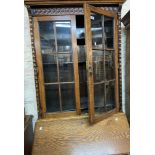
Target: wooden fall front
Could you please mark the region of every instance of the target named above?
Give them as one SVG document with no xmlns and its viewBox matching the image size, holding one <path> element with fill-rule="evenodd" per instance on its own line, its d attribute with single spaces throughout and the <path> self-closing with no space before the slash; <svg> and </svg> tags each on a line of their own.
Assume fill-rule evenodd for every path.
<svg viewBox="0 0 155 155">
<path fill-rule="evenodd" d="M 112 155 L 116 154 L 127 155 L 130 151 L 129 128 L 128 123 L 126 117 L 123 113 L 119 113 L 101 121 L 94 125 L 90 126 L 87 120 L 87 117 L 78 116 L 70 118 L 52 119 L 41 120 L 36 123 L 33 148 L 32 154 L 35 155 Z"/>
</svg>

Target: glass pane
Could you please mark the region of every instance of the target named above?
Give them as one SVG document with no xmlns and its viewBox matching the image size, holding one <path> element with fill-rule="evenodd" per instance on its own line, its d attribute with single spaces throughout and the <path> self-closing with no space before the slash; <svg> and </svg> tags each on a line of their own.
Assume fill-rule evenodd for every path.
<svg viewBox="0 0 155 155">
<path fill-rule="evenodd" d="M 78 46 L 78 61 L 81 62 L 86 62 L 86 56 L 85 47 L 83 46 Z"/>
<path fill-rule="evenodd" d="M 113 18 L 104 16 L 104 25 L 105 39 L 105 44 L 106 48 L 113 48 L 114 47 L 113 44 L 114 44 L 113 39 L 114 34 L 112 33 L 114 33 Z"/>
<path fill-rule="evenodd" d="M 94 85 L 94 104 L 95 114 L 97 115 L 101 113 L 105 112 L 105 105 L 104 107 L 105 98 L 104 94 L 105 90 L 104 88 L 105 86 L 104 82 L 103 84 L 100 84 Z"/>
<path fill-rule="evenodd" d="M 61 89 L 62 103 L 62 107 L 63 111 L 75 111 L 75 97 L 74 84 L 61 84 Z"/>
<path fill-rule="evenodd" d="M 79 80 L 81 83 L 86 82 L 87 82 L 86 68 L 86 62 L 81 62 L 77 65 L 79 65 Z"/>
<path fill-rule="evenodd" d="M 57 82 L 57 69 L 56 60 L 56 56 L 52 55 L 49 54 L 56 51 L 55 47 L 54 30 L 54 26 L 53 22 L 49 21 L 42 21 L 40 22 L 39 23 L 40 38 L 41 44 L 41 49 L 43 65 L 44 75 L 44 82 L 46 83 Z"/>
<path fill-rule="evenodd" d="M 104 51 L 100 51 L 98 50 L 94 51 L 93 49 L 93 70 L 94 82 L 99 82 L 104 80 Z"/>
<path fill-rule="evenodd" d="M 88 99 L 87 86 L 87 82 L 84 82 L 80 83 L 80 98 L 81 108 L 81 112 L 85 112 L 83 113 L 88 112 Z"/>
<path fill-rule="evenodd" d="M 39 24 L 40 37 L 41 45 L 41 50 L 42 54 L 54 52 L 56 51 L 55 45 L 54 32 L 54 26 L 53 22 L 49 21 L 40 21 Z"/>
<path fill-rule="evenodd" d="M 57 82 L 57 73 L 56 64 L 43 64 L 44 74 L 44 82 L 47 83 Z"/>
<path fill-rule="evenodd" d="M 85 36 L 84 21 L 84 15 L 76 15 L 76 33 L 77 41 L 77 45 L 82 45 L 80 46 L 85 45 Z"/>
<path fill-rule="evenodd" d="M 115 108 L 115 83 L 113 80 L 111 83 L 110 81 L 107 85 L 106 83 L 106 109 L 107 111 L 111 110 Z"/>
<path fill-rule="evenodd" d="M 103 19 L 102 15 L 94 13 L 92 14 L 91 15 L 91 23 L 92 39 L 92 45 L 93 49 L 103 49 L 103 28 L 102 24 L 103 25 L 102 23 Z"/>
<path fill-rule="evenodd" d="M 44 54 L 43 57 L 43 63 L 44 77 L 44 82 L 47 83 L 57 82 L 57 65 L 56 56 L 54 55 Z"/>
<path fill-rule="evenodd" d="M 82 52 L 81 50 L 81 56 L 79 53 L 79 61 L 78 65 L 79 69 L 79 73 L 80 89 L 80 98 L 81 108 L 81 112 L 88 112 L 88 101 L 87 86 L 87 79 L 86 66 L 85 55 L 84 53 L 85 51 Z M 83 58 L 82 56 L 83 54 Z"/>
<path fill-rule="evenodd" d="M 114 53 L 113 55 L 114 51 L 106 51 L 105 54 L 105 65 L 106 79 L 109 80 L 116 78 L 115 77 L 115 72 L 114 57 Z"/>
<path fill-rule="evenodd" d="M 56 62 L 56 55 L 50 54 L 42 54 L 42 59 L 43 63 L 47 63 Z"/>
<path fill-rule="evenodd" d="M 55 21 L 56 30 L 57 44 L 58 48 L 58 52 L 70 52 L 72 51 L 71 40 L 71 25 L 70 21 L 57 21 L 56 23 Z"/>
<path fill-rule="evenodd" d="M 86 65 L 86 58 L 85 47 L 83 46 L 79 46 L 78 51 L 78 59 L 79 61 L 78 65 L 79 69 L 79 73 L 80 89 L 80 96 L 81 112 L 83 113 L 87 113 L 88 111 L 88 100 L 87 85 L 87 80 Z"/>
<path fill-rule="evenodd" d="M 69 82 L 74 81 L 74 71 L 73 66 L 72 55 L 70 54 L 59 54 L 58 58 L 59 62 L 60 77 L 60 81 L 63 82 Z"/>
<path fill-rule="evenodd" d="M 59 96 L 58 85 L 46 85 L 45 87 L 46 101 L 46 108 L 47 110 L 45 111 L 50 112 L 56 112 L 60 111 Z"/>
</svg>

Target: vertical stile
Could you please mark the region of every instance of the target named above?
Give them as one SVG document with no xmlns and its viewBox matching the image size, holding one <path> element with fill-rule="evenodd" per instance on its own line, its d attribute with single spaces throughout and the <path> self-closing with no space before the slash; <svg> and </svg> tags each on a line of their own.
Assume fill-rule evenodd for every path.
<svg viewBox="0 0 155 155">
<path fill-rule="evenodd" d="M 116 110 L 118 113 L 119 109 L 119 95 L 118 80 L 118 28 L 117 19 L 117 15 L 115 15 L 114 20 L 114 25 L 115 29 L 114 34 L 114 38 L 115 52 L 115 80 L 116 78 L 115 85 L 115 96 L 116 106 Z"/>
<path fill-rule="evenodd" d="M 86 66 L 87 74 L 88 84 L 87 82 L 88 88 L 88 93 L 89 109 L 89 119 L 90 123 L 93 123 L 94 117 L 94 86 L 93 77 L 93 73 L 90 74 L 89 69 L 92 69 L 92 46 L 91 37 L 92 39 L 91 31 L 91 27 L 90 14 L 90 10 L 87 3 L 85 3 L 84 6 L 84 10 L 85 31 L 86 48 L 86 56 L 87 54 L 86 61 Z"/>
<path fill-rule="evenodd" d="M 42 117 L 46 116 L 44 115 L 46 111 L 45 99 L 45 95 L 44 82 L 43 72 L 42 59 L 41 53 L 40 40 L 40 36 L 38 32 L 39 32 L 39 27 L 37 17 L 34 17 L 34 35 L 35 45 L 36 53 L 36 57 L 38 68 L 39 69 L 38 72 L 39 88 L 39 92 L 40 100 L 42 111 Z"/>
<path fill-rule="evenodd" d="M 75 93 L 76 107 L 76 111 L 79 116 L 81 114 L 80 105 L 80 97 L 79 82 L 79 74 L 78 70 L 79 72 L 78 67 L 78 56 L 76 36 L 76 23 L 75 16 L 71 16 L 71 30 L 72 34 L 71 32 L 72 38 L 72 42 L 73 56 L 74 68 L 74 72 L 75 88 Z"/>
</svg>

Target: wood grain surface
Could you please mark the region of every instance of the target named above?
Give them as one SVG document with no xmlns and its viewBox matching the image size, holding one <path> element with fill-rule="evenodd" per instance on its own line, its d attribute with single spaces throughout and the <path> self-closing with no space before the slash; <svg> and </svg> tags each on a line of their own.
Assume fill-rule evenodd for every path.
<svg viewBox="0 0 155 155">
<path fill-rule="evenodd" d="M 77 4 L 77 5 L 85 3 L 96 4 L 121 4 L 125 2 L 125 0 L 24 0 L 24 3 L 27 5 L 36 5 L 34 6 L 39 5 L 55 5 L 53 4 L 58 5 L 63 5 L 61 4 L 66 5 L 70 5 Z"/>
<path fill-rule="evenodd" d="M 89 124 L 87 116 L 76 116 L 61 118 L 50 119 L 46 119 L 38 120 L 35 127 L 35 133 L 33 147 L 32 155 L 99 155 L 122 154 L 126 154 L 130 151 L 130 147 L 129 126 L 126 117 L 124 113 L 117 113 L 112 116 L 97 123 L 92 125 Z"/>
</svg>

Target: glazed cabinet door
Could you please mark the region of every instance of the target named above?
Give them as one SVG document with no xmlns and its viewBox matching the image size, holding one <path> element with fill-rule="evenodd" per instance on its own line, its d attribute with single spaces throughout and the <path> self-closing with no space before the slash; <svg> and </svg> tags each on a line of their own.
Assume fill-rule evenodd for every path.
<svg viewBox="0 0 155 155">
<path fill-rule="evenodd" d="M 80 106 L 79 87 L 78 64 L 77 52 L 76 39 L 76 29 L 75 16 L 44 16 L 42 17 L 34 17 L 34 26 L 35 46 L 37 57 L 37 61 L 38 69 L 40 101 L 41 102 L 43 117 L 47 114 L 52 113 L 59 113 L 72 112 L 76 111 L 80 115 Z"/>
<path fill-rule="evenodd" d="M 87 77 L 88 81 L 89 115 L 89 119 L 90 123 L 96 122 L 115 113 L 119 110 L 118 89 L 118 49 L 117 44 L 118 40 L 117 29 L 117 14 L 86 4 L 84 4 L 85 29 L 86 34 L 85 32 L 87 63 Z"/>
</svg>

